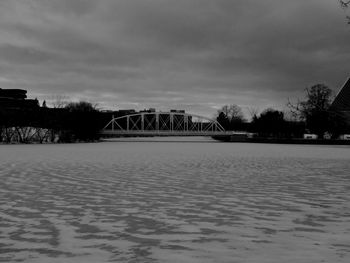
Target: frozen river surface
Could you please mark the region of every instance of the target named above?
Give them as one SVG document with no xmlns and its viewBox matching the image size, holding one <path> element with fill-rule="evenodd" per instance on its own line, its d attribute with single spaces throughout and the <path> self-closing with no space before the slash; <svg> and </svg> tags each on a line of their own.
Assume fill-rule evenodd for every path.
<svg viewBox="0 0 350 263">
<path fill-rule="evenodd" d="M 350 262 L 350 148 L 342 146 L 314 146 L 220 143 L 204 139 L 193 142 L 168 141 L 164 139 L 155 142 L 130 139 L 92 144 L 38 145 L 0 145 L 0 262 L 201 262 L 285 262 L 297 263 L 306 262 Z"/>
</svg>

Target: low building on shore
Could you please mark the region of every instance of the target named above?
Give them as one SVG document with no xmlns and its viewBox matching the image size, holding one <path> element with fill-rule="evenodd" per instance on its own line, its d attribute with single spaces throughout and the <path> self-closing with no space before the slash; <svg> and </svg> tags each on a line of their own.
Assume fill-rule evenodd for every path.
<svg viewBox="0 0 350 263">
<path fill-rule="evenodd" d="M 1 89 L 0 87 L 0 109 L 20 109 L 35 108 L 39 107 L 39 103 L 37 99 L 27 99 L 27 91 L 22 89 Z"/>
</svg>

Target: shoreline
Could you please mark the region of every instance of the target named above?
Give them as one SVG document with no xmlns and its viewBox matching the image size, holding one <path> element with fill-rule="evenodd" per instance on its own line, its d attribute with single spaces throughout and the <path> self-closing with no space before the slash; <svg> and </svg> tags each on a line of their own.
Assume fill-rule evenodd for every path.
<svg viewBox="0 0 350 263">
<path fill-rule="evenodd" d="M 259 137 L 255 138 L 240 137 L 232 136 L 227 136 L 223 137 L 210 137 L 219 142 L 240 143 L 257 143 L 262 144 L 260 143 L 271 144 L 286 144 L 307 145 L 350 145 L 350 140 L 330 139 L 314 139 L 292 138 L 263 138 Z M 42 142 L 44 143 L 37 142 L 25 142 L 27 143 L 13 142 L 8 143 L 4 142 L 0 142 L 0 146 L 3 145 L 51 145 L 58 144 L 56 145 L 69 144 L 81 144 L 96 143 L 109 142 L 104 138 L 100 138 L 99 140 L 89 141 L 60 142 Z M 154 136 L 139 136 L 139 138 L 154 138 Z M 138 138 L 136 137 L 114 137 L 117 138 Z"/>
<path fill-rule="evenodd" d="M 100 140 L 88 141 L 75 141 L 69 142 L 70 141 L 55 142 L 39 142 L 35 141 L 25 142 L 8 142 L 10 143 L 4 142 L 0 142 L 0 146 L 3 145 L 54 145 L 71 144 L 77 144 L 94 143 L 98 143 L 103 142 L 103 139 L 98 139 Z"/>
<path fill-rule="evenodd" d="M 350 145 L 350 140 L 330 139 L 314 139 L 292 138 L 264 138 L 260 137 L 252 138 L 242 137 L 228 136 L 230 137 L 221 138 L 217 137 L 213 138 L 220 141 L 236 143 L 234 142 L 243 143 L 241 142 L 251 143 L 258 143 L 279 144 L 291 144 L 312 145 Z"/>
</svg>

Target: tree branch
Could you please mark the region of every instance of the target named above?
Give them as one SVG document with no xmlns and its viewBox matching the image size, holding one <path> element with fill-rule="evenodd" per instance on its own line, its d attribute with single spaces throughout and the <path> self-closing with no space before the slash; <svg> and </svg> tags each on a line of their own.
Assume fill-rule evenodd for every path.
<svg viewBox="0 0 350 263">
<path fill-rule="evenodd" d="M 350 0 L 346 1 L 342 0 L 339 0 L 340 4 L 342 8 L 348 8 L 350 5 Z"/>
</svg>

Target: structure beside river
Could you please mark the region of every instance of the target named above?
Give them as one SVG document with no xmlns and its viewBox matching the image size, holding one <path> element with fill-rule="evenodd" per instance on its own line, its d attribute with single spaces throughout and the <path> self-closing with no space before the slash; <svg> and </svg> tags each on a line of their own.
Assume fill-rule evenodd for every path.
<svg viewBox="0 0 350 263">
<path fill-rule="evenodd" d="M 340 112 L 345 119 L 348 124 L 350 124 L 350 77 L 340 90 L 332 103 L 331 108 L 331 110 L 333 110 L 337 112 Z"/>
<path fill-rule="evenodd" d="M 27 99 L 27 91 L 22 89 L 1 89 L 0 87 L 0 109 L 10 109 L 37 108 L 39 107 L 39 103 L 37 99 Z"/>
</svg>

